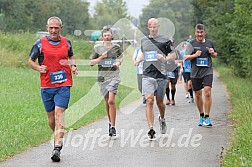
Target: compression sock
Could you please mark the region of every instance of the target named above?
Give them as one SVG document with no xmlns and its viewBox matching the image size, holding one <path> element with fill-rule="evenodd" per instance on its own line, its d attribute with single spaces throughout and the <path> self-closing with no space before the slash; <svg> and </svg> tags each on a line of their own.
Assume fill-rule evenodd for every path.
<svg viewBox="0 0 252 167">
<path fill-rule="evenodd" d="M 171 89 L 172 100 L 174 100 L 176 91 L 176 89 L 172 90 Z"/>
<path fill-rule="evenodd" d="M 166 92 L 167 100 L 170 100 L 169 94 L 170 92 L 169 86 L 167 89 L 166 87 Z"/>
<path fill-rule="evenodd" d="M 190 97 L 193 98 L 193 91 L 194 90 L 190 89 L 187 91 L 190 93 Z"/>
</svg>

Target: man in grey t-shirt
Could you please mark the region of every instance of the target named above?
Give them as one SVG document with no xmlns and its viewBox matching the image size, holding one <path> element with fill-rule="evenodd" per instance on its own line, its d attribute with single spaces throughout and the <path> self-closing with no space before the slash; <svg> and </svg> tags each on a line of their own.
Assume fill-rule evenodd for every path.
<svg viewBox="0 0 252 167">
<path fill-rule="evenodd" d="M 116 117 L 116 111 L 115 98 L 120 81 L 119 71 L 119 67 L 123 61 L 122 52 L 119 44 L 113 44 L 111 41 L 113 38 L 111 29 L 103 29 L 102 32 L 103 43 L 95 45 L 94 48 L 92 55 L 90 57 L 90 65 L 94 65 L 98 64 L 98 82 L 101 94 L 104 96 L 106 107 L 105 106 L 106 109 L 109 121 L 109 136 L 111 137 L 115 137 L 116 135 L 115 123 Z"/>
<path fill-rule="evenodd" d="M 190 41 L 191 45 L 195 48 L 191 55 L 186 54 L 185 56 L 185 60 L 191 60 L 191 76 L 192 86 L 195 93 L 195 97 L 196 103 L 200 116 L 199 123 L 198 121 L 198 126 L 206 125 L 207 126 L 212 126 L 209 115 L 210 115 L 210 111 L 212 103 L 211 91 L 213 79 L 213 74 L 212 59 L 210 58 L 215 58 L 217 57 L 217 53 L 213 44 L 211 40 L 205 39 L 206 31 L 205 33 L 205 28 L 203 24 L 197 24 L 195 28 L 195 33 L 196 39 Z M 202 90 L 204 87 L 204 100 L 203 102 L 202 94 Z"/>
</svg>

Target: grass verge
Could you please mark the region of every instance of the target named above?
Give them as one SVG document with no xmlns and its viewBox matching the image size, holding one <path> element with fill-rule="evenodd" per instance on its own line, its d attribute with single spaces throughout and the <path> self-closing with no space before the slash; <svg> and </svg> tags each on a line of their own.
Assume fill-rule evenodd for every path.
<svg viewBox="0 0 252 167">
<path fill-rule="evenodd" d="M 228 117 L 234 120 L 234 131 L 232 143 L 225 156 L 223 162 L 221 166 L 225 167 L 236 166 L 252 166 L 252 127 L 252 102 L 251 104 L 252 98 L 252 93 L 251 95 L 252 89 L 251 80 L 239 78 L 234 75 L 231 69 L 224 67 L 217 67 L 217 70 L 220 74 L 220 78 L 225 84 L 231 96 L 230 100 L 232 105 L 232 111 Z"/>
</svg>

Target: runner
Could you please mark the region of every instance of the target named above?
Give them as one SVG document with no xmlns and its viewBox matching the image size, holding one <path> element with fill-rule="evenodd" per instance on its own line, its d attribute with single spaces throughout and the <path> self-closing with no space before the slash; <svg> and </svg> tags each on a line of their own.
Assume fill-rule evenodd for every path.
<svg viewBox="0 0 252 167">
<path fill-rule="evenodd" d="M 185 60 L 181 62 L 183 63 L 182 64 L 180 70 L 182 73 L 184 80 L 184 87 L 186 94 L 186 98 L 187 98 L 191 97 L 190 98 L 188 102 L 189 103 L 194 103 L 194 99 L 193 95 L 192 84 L 190 76 L 191 70 L 191 61 L 189 60 Z M 181 53 L 183 59 L 184 59 L 186 51 L 186 47 L 187 43 L 186 42 L 182 44 L 183 51 L 182 49 Z M 190 93 L 190 97 L 189 95 Z"/>
<path fill-rule="evenodd" d="M 174 49 L 176 54 L 175 62 L 174 60 L 170 61 L 167 62 L 167 77 L 166 90 L 166 94 L 167 98 L 166 105 L 170 105 L 174 106 L 175 104 L 175 103 L 176 85 L 179 77 L 180 65 L 181 62 L 182 64 L 182 57 L 179 51 L 178 51 Z M 173 38 L 172 41 L 172 45 L 175 49 L 175 42 Z M 171 101 L 169 95 L 171 91 Z"/>
<path fill-rule="evenodd" d="M 203 24 L 197 24 L 195 27 L 195 33 L 196 39 L 195 39 L 190 42 L 194 49 L 193 53 L 190 55 L 185 55 L 185 60 L 191 60 L 191 77 L 193 89 L 195 93 L 195 97 L 196 103 L 200 116 L 199 123 L 198 121 L 198 126 L 202 126 L 203 124 L 207 126 L 212 126 L 212 124 L 209 116 L 212 103 L 211 88 L 212 90 L 213 75 L 212 58 L 216 58 L 217 57 L 217 53 L 213 44 L 213 42 L 208 39 L 205 38 L 206 32 L 205 33 L 205 28 Z M 204 87 L 204 101 L 202 95 L 202 90 Z"/>
<path fill-rule="evenodd" d="M 163 101 L 165 93 L 166 83 L 166 61 L 171 58 L 172 59 L 175 55 L 167 56 L 167 55 L 172 52 L 171 42 L 170 42 L 169 38 L 159 34 L 158 33 L 160 26 L 156 18 L 152 18 L 148 20 L 148 25 L 149 35 L 145 37 L 141 40 L 141 47 L 142 55 L 138 57 L 136 61 L 138 66 L 138 63 L 144 59 L 142 86 L 142 93 L 145 97 L 147 101 L 146 108 L 146 115 L 149 128 L 148 135 L 150 139 L 154 139 L 156 133 L 153 127 L 154 123 L 154 113 L 153 109 L 154 101 L 154 96 L 156 96 L 156 101 L 159 111 L 159 116 L 160 130 L 162 134 L 166 133 L 166 128 L 167 130 L 165 119 L 165 106 Z"/>
<path fill-rule="evenodd" d="M 143 67 L 143 60 L 142 63 L 141 61 L 137 67 L 136 73 L 137 73 L 138 88 L 141 94 L 142 92 L 142 83 Z M 134 66 L 135 65 L 137 64 L 136 61 L 137 57 L 141 55 L 142 54 L 141 49 L 142 48 L 136 48 L 132 58 Z M 146 100 L 144 96 L 143 95 L 143 99 L 142 103 L 145 107 L 146 103 Z"/>
<path fill-rule="evenodd" d="M 45 109 L 47 113 L 49 125 L 54 133 L 54 147 L 51 159 L 55 162 L 60 162 L 60 152 L 63 145 L 62 141 L 64 134 L 64 112 L 68 106 L 70 98 L 70 88 L 72 85 L 72 76 L 71 72 L 78 75 L 78 71 L 75 64 L 75 59 L 73 55 L 72 46 L 70 41 L 66 38 L 60 35 L 60 33 L 63 27 L 61 19 L 57 17 L 53 16 L 48 19 L 46 27 L 49 33 L 49 36 L 46 36 L 36 41 L 32 48 L 30 52 L 30 57 L 28 63 L 32 69 L 40 72 L 41 94 Z M 70 62 L 71 68 L 66 62 Z M 38 58 L 38 64 L 35 62 Z"/>
<path fill-rule="evenodd" d="M 120 45 L 112 43 L 113 35 L 111 29 L 107 28 L 106 28 L 102 30 L 102 33 L 103 43 L 95 45 L 94 48 L 92 55 L 90 57 L 90 65 L 93 66 L 97 64 L 98 64 L 98 82 L 101 94 L 103 95 L 104 99 L 109 122 L 109 136 L 112 137 L 116 137 L 116 130 L 115 126 L 116 120 L 116 111 L 115 98 L 118 88 L 120 81 L 119 71 L 119 67 L 121 64 L 123 60 L 122 54 L 121 50 Z"/>
</svg>

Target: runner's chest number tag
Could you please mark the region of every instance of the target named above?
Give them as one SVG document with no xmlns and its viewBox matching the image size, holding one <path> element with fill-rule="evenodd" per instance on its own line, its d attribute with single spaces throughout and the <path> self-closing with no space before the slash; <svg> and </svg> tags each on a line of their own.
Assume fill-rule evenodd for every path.
<svg viewBox="0 0 252 167">
<path fill-rule="evenodd" d="M 52 72 L 50 74 L 50 79 L 52 84 L 57 83 L 62 83 L 66 81 L 67 80 L 66 77 L 66 72 L 64 70 L 60 70 L 62 71 Z"/>
<path fill-rule="evenodd" d="M 167 76 L 169 77 L 167 78 L 175 78 L 175 73 L 173 72 L 168 72 Z"/>
<path fill-rule="evenodd" d="M 196 58 L 196 64 L 197 66 L 208 67 L 208 58 Z"/>
<path fill-rule="evenodd" d="M 115 58 L 113 57 L 109 58 L 106 58 L 101 61 L 100 64 L 102 67 L 112 67 L 115 61 Z"/>
<path fill-rule="evenodd" d="M 145 51 L 144 56 L 145 61 L 157 61 L 158 60 L 157 55 L 157 51 L 148 51 L 150 52 L 146 52 Z"/>
</svg>

